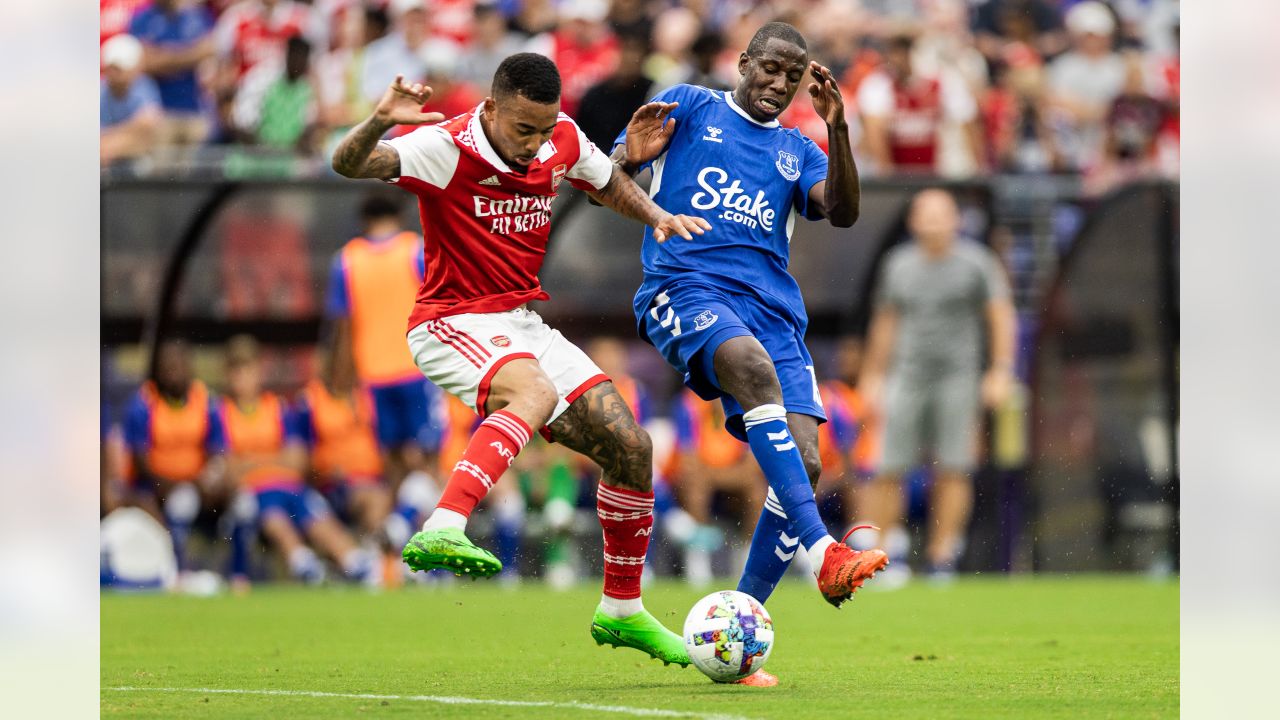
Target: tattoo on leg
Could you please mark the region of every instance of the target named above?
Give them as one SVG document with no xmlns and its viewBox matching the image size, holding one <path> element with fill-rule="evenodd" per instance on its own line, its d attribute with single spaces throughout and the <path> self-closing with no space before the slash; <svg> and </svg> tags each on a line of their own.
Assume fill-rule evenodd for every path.
<svg viewBox="0 0 1280 720">
<path fill-rule="evenodd" d="M 610 484 L 641 492 L 649 492 L 652 487 L 652 446 L 648 434 L 636 421 L 630 409 L 617 391 L 612 382 L 604 382 L 590 389 L 580 397 L 558 418 L 549 426 L 553 440 L 590 458 L 602 468 L 605 480 Z"/>
</svg>

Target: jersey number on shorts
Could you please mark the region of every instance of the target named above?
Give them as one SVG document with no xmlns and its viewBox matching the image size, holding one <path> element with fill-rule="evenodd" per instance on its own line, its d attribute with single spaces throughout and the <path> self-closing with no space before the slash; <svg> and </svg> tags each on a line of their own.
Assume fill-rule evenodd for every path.
<svg viewBox="0 0 1280 720">
<path fill-rule="evenodd" d="M 673 337 L 680 335 L 682 331 L 680 318 L 676 315 L 673 307 L 668 307 L 670 299 L 665 292 L 660 292 L 655 298 L 655 302 L 654 306 L 650 311 L 650 316 L 664 328 L 669 328 Z M 660 316 L 660 310 L 666 306 L 666 313 Z"/>
</svg>

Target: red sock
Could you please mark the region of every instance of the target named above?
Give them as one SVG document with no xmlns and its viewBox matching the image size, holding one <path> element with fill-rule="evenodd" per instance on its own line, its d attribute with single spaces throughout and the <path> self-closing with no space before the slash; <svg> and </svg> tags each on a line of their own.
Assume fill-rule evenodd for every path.
<svg viewBox="0 0 1280 720">
<path fill-rule="evenodd" d="M 462 457 L 455 466 L 437 507 L 445 508 L 468 516 L 501 476 L 513 463 L 516 456 L 530 439 L 531 433 L 529 426 L 517 416 L 505 411 L 498 411 L 488 416 L 474 432 Z"/>
<path fill-rule="evenodd" d="M 597 509 L 604 536 L 604 595 L 619 599 L 635 599 L 641 596 L 641 577 L 652 530 L 654 497 L 652 491 L 644 493 L 610 486 L 601 483 L 598 487 Z"/>
</svg>

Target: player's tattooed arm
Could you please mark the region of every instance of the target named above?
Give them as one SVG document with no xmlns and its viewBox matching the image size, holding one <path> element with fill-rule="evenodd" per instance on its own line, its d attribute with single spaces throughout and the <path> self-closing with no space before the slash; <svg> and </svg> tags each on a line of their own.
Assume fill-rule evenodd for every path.
<svg viewBox="0 0 1280 720">
<path fill-rule="evenodd" d="M 601 467 L 608 484 L 640 492 L 649 492 L 652 488 L 652 444 L 647 432 L 640 426 L 612 382 L 603 382 L 588 390 L 566 409 L 564 413 L 549 425 L 552 440 L 588 457 Z"/>
<path fill-rule="evenodd" d="M 382 97 L 371 116 L 351 129 L 336 148 L 332 160 L 333 169 L 341 175 L 351 178 L 374 178 L 388 180 L 398 177 L 401 169 L 399 154 L 393 147 L 380 141 L 381 137 L 395 125 L 417 125 L 445 120 L 441 113 L 423 113 L 422 106 L 432 94 L 431 88 L 420 83 L 406 84 L 401 76 L 397 76 Z"/>
<path fill-rule="evenodd" d="M 701 235 L 712 227 L 705 219 L 684 215 L 673 215 L 660 207 L 621 169 L 615 164 L 609 181 L 604 187 L 589 195 L 597 202 L 624 216 L 637 220 L 654 228 L 653 238 L 661 243 L 676 234 L 687 240 L 693 239 L 693 234 Z"/>
<path fill-rule="evenodd" d="M 813 101 L 815 110 L 826 122 L 828 132 L 829 162 L 827 180 L 816 183 L 810 190 L 810 202 L 818 206 L 826 218 L 836 227 L 851 227 L 860 215 L 860 185 L 857 168 L 852 155 L 847 122 L 838 84 L 829 69 L 815 62 L 810 62 L 809 71 L 815 82 L 809 86 L 809 93 Z"/>
</svg>

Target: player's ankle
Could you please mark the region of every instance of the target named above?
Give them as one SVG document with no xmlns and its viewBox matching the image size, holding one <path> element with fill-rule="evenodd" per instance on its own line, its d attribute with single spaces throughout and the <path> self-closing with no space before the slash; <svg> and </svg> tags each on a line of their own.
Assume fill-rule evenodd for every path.
<svg viewBox="0 0 1280 720">
<path fill-rule="evenodd" d="M 606 594 L 602 594 L 598 608 L 600 612 L 612 618 L 621 619 L 644 611 L 643 603 L 640 597 L 627 599 L 621 598 L 613 598 Z"/>
<path fill-rule="evenodd" d="M 468 517 L 456 511 L 445 508 L 437 507 L 423 525 L 423 531 L 431 531 L 452 528 L 465 531 Z"/>
</svg>

